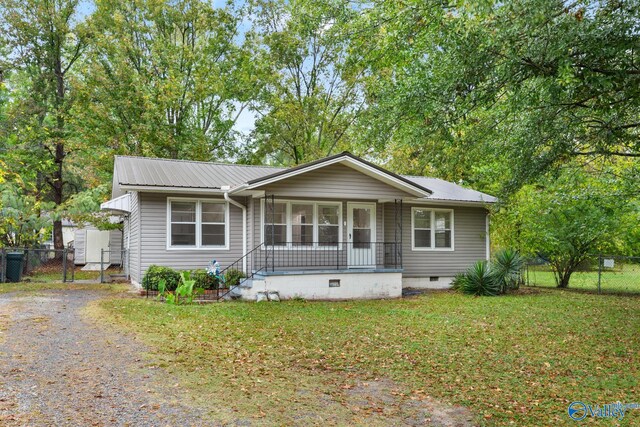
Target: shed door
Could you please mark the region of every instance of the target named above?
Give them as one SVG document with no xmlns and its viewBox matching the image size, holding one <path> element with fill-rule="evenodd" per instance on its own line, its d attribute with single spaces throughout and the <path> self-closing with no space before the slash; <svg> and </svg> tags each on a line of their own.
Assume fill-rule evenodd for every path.
<svg viewBox="0 0 640 427">
<path fill-rule="evenodd" d="M 348 240 L 347 244 L 348 264 L 348 268 L 374 268 L 376 265 L 375 248 L 376 224 L 375 213 L 375 203 L 348 203 L 347 208 L 347 236 Z"/>
<path fill-rule="evenodd" d="M 100 263 L 101 259 L 101 250 L 109 251 L 109 231 L 91 230 L 87 230 L 85 245 L 85 263 Z M 104 254 L 104 262 L 109 262 L 110 258 L 108 252 Z"/>
</svg>

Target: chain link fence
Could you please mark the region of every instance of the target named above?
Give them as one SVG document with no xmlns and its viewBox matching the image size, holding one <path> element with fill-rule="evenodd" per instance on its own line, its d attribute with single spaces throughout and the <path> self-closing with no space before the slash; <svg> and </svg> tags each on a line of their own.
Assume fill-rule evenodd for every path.
<svg viewBox="0 0 640 427">
<path fill-rule="evenodd" d="M 99 269 L 99 274 L 98 278 L 100 283 L 123 281 L 129 280 L 129 258 L 127 249 L 121 250 L 101 250 L 101 255 Z"/>
<path fill-rule="evenodd" d="M 0 251 L 0 282 L 14 281 L 35 282 L 73 282 L 76 278 L 76 269 L 74 265 L 75 257 L 75 251 L 72 249 L 64 249 L 60 250 L 41 248 L 2 248 Z"/>
<path fill-rule="evenodd" d="M 102 251 L 100 263 L 89 263 L 81 265 L 76 265 L 75 250 L 71 248 L 61 250 L 41 248 L 0 248 L 0 283 L 9 282 L 29 282 L 38 283 L 61 282 L 89 282 L 102 283 L 118 281 L 127 281 L 129 277 L 129 256 L 127 250 Z"/>
<path fill-rule="evenodd" d="M 579 265 L 575 272 L 571 275 L 568 288 L 573 289 L 601 293 L 636 294 L 640 294 L 640 257 L 613 255 L 592 255 Z M 541 258 L 528 261 L 525 276 L 525 281 L 527 286 L 548 287 L 558 287 L 553 269 L 549 263 Z"/>
</svg>

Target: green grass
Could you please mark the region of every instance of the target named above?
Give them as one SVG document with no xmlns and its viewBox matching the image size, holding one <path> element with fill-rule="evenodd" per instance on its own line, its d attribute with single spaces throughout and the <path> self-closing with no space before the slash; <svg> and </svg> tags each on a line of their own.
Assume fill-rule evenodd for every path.
<svg viewBox="0 0 640 427">
<path fill-rule="evenodd" d="M 617 264 L 615 269 L 604 269 L 601 278 L 601 291 L 607 293 L 640 293 L 640 265 L 636 264 Z M 570 280 L 569 288 L 582 290 L 597 291 L 598 285 L 598 272 L 597 271 L 579 272 L 573 273 Z M 556 287 L 556 284 L 553 273 L 548 266 L 530 266 L 528 278 L 530 284 L 535 286 L 548 287 Z"/>
<path fill-rule="evenodd" d="M 93 290 L 97 289 L 102 290 L 106 290 L 114 292 L 122 292 L 129 289 L 129 285 L 117 284 L 85 284 L 63 283 L 59 281 L 57 282 L 31 282 L 9 283 L 0 283 L 0 294 L 13 292 L 28 293 L 49 290 Z"/>
<path fill-rule="evenodd" d="M 138 335 L 153 348 L 152 363 L 177 373 L 194 400 L 207 405 L 215 418 L 225 420 L 259 414 L 265 424 L 287 425 L 299 423 L 296 415 L 309 412 L 335 415 L 341 424 L 385 424 L 384 414 L 363 418 L 351 406 L 345 392 L 360 379 L 388 378 L 400 386 L 399 395 L 408 402 L 424 393 L 444 401 L 471 408 L 481 425 L 525 425 L 529 426 L 574 425 L 566 413 L 567 405 L 576 399 L 592 403 L 637 402 L 640 398 L 640 298 L 589 294 L 541 289 L 493 298 L 475 298 L 447 292 L 432 293 L 417 298 L 381 301 L 250 303 L 229 303 L 176 307 L 142 299 L 106 299 L 93 306 L 92 315 Z M 639 425 L 640 411 L 630 411 L 620 425 Z"/>
<path fill-rule="evenodd" d="M 23 276 L 23 280 L 27 279 L 34 282 L 51 282 L 62 281 L 63 276 L 61 271 L 56 272 L 35 272 L 28 275 Z M 100 271 L 84 271 L 77 269 L 74 274 L 74 280 L 98 280 L 100 276 Z M 72 272 L 68 270 L 67 275 L 67 280 L 71 280 Z"/>
</svg>

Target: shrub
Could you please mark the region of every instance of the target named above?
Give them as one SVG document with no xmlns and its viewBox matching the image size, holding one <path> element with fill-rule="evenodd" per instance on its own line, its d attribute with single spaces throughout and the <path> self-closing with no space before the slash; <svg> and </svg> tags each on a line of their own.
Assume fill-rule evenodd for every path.
<svg viewBox="0 0 640 427">
<path fill-rule="evenodd" d="M 180 274 L 176 271 L 169 267 L 151 265 L 146 272 L 143 281 L 143 289 L 158 291 L 160 287 L 158 287 L 160 280 L 164 280 L 166 291 L 174 291 L 180 283 Z"/>
<path fill-rule="evenodd" d="M 224 273 L 224 282 L 226 287 L 230 288 L 236 286 L 240 283 L 241 279 L 245 278 L 246 276 L 242 271 L 235 269 L 230 269 Z"/>
<path fill-rule="evenodd" d="M 489 264 L 485 261 L 477 261 L 466 273 L 459 274 L 455 277 L 452 284 L 454 289 L 466 294 L 489 296 L 494 296 L 500 294 L 500 284 L 491 273 Z"/>
<path fill-rule="evenodd" d="M 452 289 L 468 294 L 479 295 L 493 296 L 505 293 L 511 289 L 517 289 L 522 279 L 522 270 L 524 266 L 524 260 L 516 250 L 510 249 L 504 249 L 497 253 L 493 262 L 489 263 L 484 261 L 480 261 L 475 264 L 464 273 L 457 274 L 452 283 Z"/>
<path fill-rule="evenodd" d="M 491 266 L 491 273 L 499 286 L 501 293 L 505 293 L 509 290 L 518 288 L 522 279 L 522 270 L 524 266 L 524 259 L 520 256 L 519 252 L 513 249 L 504 249 L 496 253 L 494 261 Z"/>
<path fill-rule="evenodd" d="M 205 290 L 217 289 L 219 286 L 219 280 L 215 277 L 208 274 L 206 270 L 194 270 L 190 272 L 191 274 L 191 279 L 196 281 L 196 288 L 207 289 Z"/>
</svg>

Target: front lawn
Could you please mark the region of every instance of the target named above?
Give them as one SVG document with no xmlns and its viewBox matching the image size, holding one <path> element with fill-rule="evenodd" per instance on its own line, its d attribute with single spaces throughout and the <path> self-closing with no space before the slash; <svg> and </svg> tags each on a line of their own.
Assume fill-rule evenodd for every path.
<svg viewBox="0 0 640 427">
<path fill-rule="evenodd" d="M 601 291 L 604 293 L 636 293 L 640 294 L 640 265 L 636 264 L 620 264 L 618 263 L 614 269 L 603 269 L 601 280 Z M 598 290 L 598 272 L 596 266 L 596 271 L 580 271 L 573 273 L 570 279 L 569 288 L 573 289 L 586 290 L 594 292 Z M 545 287 L 556 287 L 556 284 L 553 273 L 549 266 L 529 266 L 528 271 L 528 281 L 530 285 Z"/>
<path fill-rule="evenodd" d="M 493 298 L 474 298 L 447 292 L 430 293 L 420 297 L 395 300 L 344 302 L 220 303 L 201 306 L 170 306 L 145 299 L 106 299 L 91 307 L 91 315 L 138 335 L 154 349 L 149 363 L 174 371 L 181 379 L 191 398 L 210 409 L 213 418 L 224 421 L 252 417 L 260 424 L 304 424 L 333 422 L 338 424 L 387 425 L 394 410 L 369 401 L 370 407 L 354 405 L 348 393 L 362 381 L 390 381 L 397 386 L 393 401 L 409 403 L 428 395 L 443 401 L 471 408 L 479 425 L 525 425 L 529 426 L 574 425 L 567 415 L 567 404 L 576 400 L 597 404 L 640 401 L 640 298 L 594 295 L 541 289 Z M 628 412 L 621 425 L 640 425 L 640 410 Z"/>
</svg>

